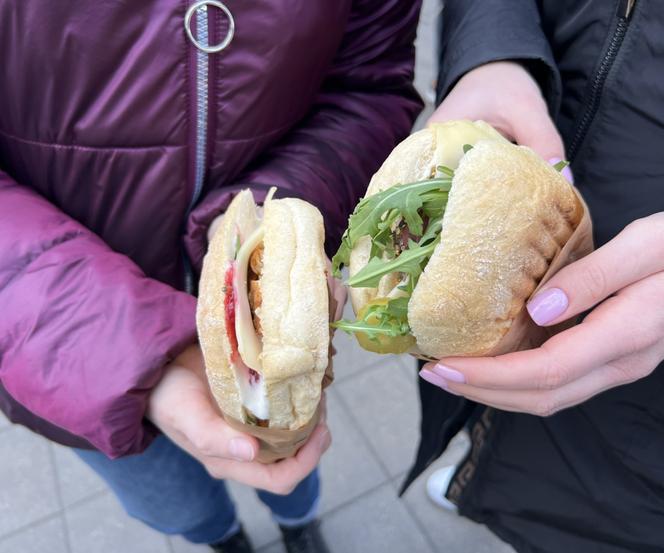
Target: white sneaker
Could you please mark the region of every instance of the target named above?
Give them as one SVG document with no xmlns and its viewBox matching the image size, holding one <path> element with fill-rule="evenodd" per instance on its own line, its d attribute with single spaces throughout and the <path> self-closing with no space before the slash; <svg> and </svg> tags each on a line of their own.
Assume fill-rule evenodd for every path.
<svg viewBox="0 0 664 553">
<path fill-rule="evenodd" d="M 452 465 L 434 471 L 427 479 L 426 486 L 427 495 L 431 501 L 440 507 L 453 512 L 457 512 L 457 506 L 445 497 L 448 488 L 457 466 Z"/>
</svg>

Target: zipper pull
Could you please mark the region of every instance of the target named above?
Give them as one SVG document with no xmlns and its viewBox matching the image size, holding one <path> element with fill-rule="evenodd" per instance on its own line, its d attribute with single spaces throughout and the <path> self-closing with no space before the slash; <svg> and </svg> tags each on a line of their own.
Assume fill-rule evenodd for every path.
<svg viewBox="0 0 664 553">
<path fill-rule="evenodd" d="M 187 36 L 194 46 L 203 52 L 209 54 L 220 52 L 226 48 L 232 41 L 235 31 L 235 21 L 231 12 L 225 4 L 218 0 L 199 0 L 191 5 L 186 12 L 184 20 L 184 25 Z M 212 6 L 221 10 L 225 15 L 228 20 L 229 27 L 226 36 L 222 42 L 216 45 L 201 44 L 194 36 L 191 27 L 191 19 L 196 12 L 199 12 L 203 19 L 207 19 L 208 6 Z"/>
<path fill-rule="evenodd" d="M 622 0 L 619 9 L 619 14 L 624 14 L 621 16 L 628 20 L 632 14 L 634 6 L 635 6 L 636 0 Z"/>
</svg>

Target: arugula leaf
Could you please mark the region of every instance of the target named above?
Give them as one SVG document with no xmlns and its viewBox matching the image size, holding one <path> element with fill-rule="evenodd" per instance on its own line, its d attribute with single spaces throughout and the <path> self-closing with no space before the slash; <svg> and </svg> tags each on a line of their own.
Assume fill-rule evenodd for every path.
<svg viewBox="0 0 664 553">
<path fill-rule="evenodd" d="M 363 320 L 349 321 L 351 320 L 343 319 L 330 324 L 333 327 L 343 331 L 351 335 L 357 332 L 364 332 L 371 340 L 376 340 L 379 334 L 391 336 L 395 336 L 396 335 L 392 329 L 392 327 L 380 327 L 373 323 L 369 323 Z"/>
<path fill-rule="evenodd" d="M 349 245 L 347 238 L 347 230 L 342 237 L 341 243 L 339 248 L 335 254 L 332 259 L 333 273 L 334 277 L 338 278 L 342 278 L 341 270 L 342 265 L 348 265 L 350 258 L 350 254 L 352 249 Z"/>
<path fill-rule="evenodd" d="M 427 261 L 437 244 L 437 240 L 425 246 L 421 246 L 417 243 L 411 241 L 408 248 L 402 252 L 399 256 L 391 260 L 385 260 L 378 257 L 371 258 L 368 264 L 364 267 L 359 272 L 349 279 L 348 285 L 352 287 L 377 287 L 380 280 L 384 275 L 395 272 L 400 272 L 409 274 L 412 282 L 416 281 L 423 270 L 422 263 Z"/>
<path fill-rule="evenodd" d="M 378 224 L 379 231 L 372 239 L 372 246 L 370 254 L 372 256 L 378 256 L 383 253 L 389 257 L 394 257 L 395 253 L 391 247 L 391 238 L 393 233 L 393 229 L 398 223 L 400 218 L 400 214 L 398 210 L 394 209 L 389 211 L 382 221 Z"/>
<path fill-rule="evenodd" d="M 409 298 L 405 297 L 400 297 L 389 300 L 387 306 L 387 310 L 391 314 L 393 318 L 404 320 L 407 318 L 408 306 Z"/>
<path fill-rule="evenodd" d="M 417 236 L 421 235 L 423 231 L 423 221 L 421 215 L 417 212 L 423 205 L 423 199 L 421 195 L 416 193 L 409 193 L 404 199 L 404 203 L 402 207 L 402 212 L 410 233 Z"/>
<path fill-rule="evenodd" d="M 423 246 L 426 245 L 433 240 L 437 240 L 439 236 L 442 229 L 442 221 L 440 218 L 435 220 L 431 220 L 425 232 L 419 240 L 418 244 Z"/>
<path fill-rule="evenodd" d="M 564 168 L 568 166 L 569 164 L 569 162 L 564 160 L 562 160 L 554 165 L 553 164 L 553 168 L 559 172 L 562 172 Z"/>
<path fill-rule="evenodd" d="M 409 277 L 405 282 L 404 284 L 397 286 L 398 289 L 406 293 L 409 297 L 411 296 L 413 291 L 414 291 L 414 288 L 412 284 L 413 280 Z"/>
<path fill-rule="evenodd" d="M 437 199 L 426 199 L 422 209 L 422 215 L 428 217 L 430 225 L 432 221 L 441 220 L 443 216 L 447 203 L 447 194 L 438 194 Z"/>
<path fill-rule="evenodd" d="M 444 194 L 440 199 L 444 201 L 451 186 L 451 177 L 446 176 L 412 183 L 397 185 L 377 194 L 363 198 L 356 207 L 349 219 L 348 227 L 342 238 L 341 246 L 333 258 L 333 267 L 335 276 L 340 276 L 340 266 L 348 264 L 351 250 L 362 236 L 371 236 L 373 241 L 372 252 L 375 253 L 385 245 L 390 237 L 385 225 L 387 221 L 394 222 L 395 213 L 402 216 L 415 235 L 422 232 L 423 221 L 419 210 L 427 211 L 422 195 L 437 192 L 439 197 Z M 431 194 L 428 199 L 432 199 Z M 414 232 L 419 229 L 419 233 Z"/>
<path fill-rule="evenodd" d="M 421 218 L 416 211 L 422 206 L 421 193 L 444 188 L 446 183 L 448 191 L 452 180 L 440 178 L 427 180 L 409 184 L 395 186 L 375 195 L 368 197 L 368 202 L 364 205 L 362 210 L 354 212 L 349 221 L 349 237 L 351 245 L 354 246 L 356 240 L 365 235 L 373 236 L 377 227 L 381 220 L 384 213 L 391 210 L 396 210 L 401 213 L 409 226 L 421 223 Z"/>
<path fill-rule="evenodd" d="M 468 144 L 464 144 L 463 147 L 463 153 L 465 154 L 472 149 L 473 149 L 473 145 Z"/>
<path fill-rule="evenodd" d="M 436 167 L 436 171 L 438 175 L 444 175 L 450 178 L 450 179 L 453 178 L 454 174 L 454 170 L 453 170 L 448 167 L 443 165 L 440 165 Z"/>
<path fill-rule="evenodd" d="M 370 340 L 377 341 L 380 336 L 388 336 L 392 337 L 405 336 L 410 335 L 410 328 L 407 321 L 407 312 L 408 298 L 403 297 L 393 299 L 383 303 L 369 305 L 366 311 L 361 318 L 356 321 L 343 320 L 332 323 L 332 326 L 350 334 L 361 332 L 367 335 Z"/>
</svg>

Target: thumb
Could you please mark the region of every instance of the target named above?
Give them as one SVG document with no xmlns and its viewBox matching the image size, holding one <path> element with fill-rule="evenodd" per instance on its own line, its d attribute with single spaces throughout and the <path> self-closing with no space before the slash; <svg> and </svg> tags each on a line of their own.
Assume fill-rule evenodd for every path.
<svg viewBox="0 0 664 553">
<path fill-rule="evenodd" d="M 188 413 L 183 413 L 180 425 L 181 431 L 199 455 L 214 458 L 229 459 L 241 461 L 252 461 L 257 455 L 259 448 L 258 439 L 234 429 L 222 418 L 209 402 L 201 402 L 196 409 L 190 409 Z"/>
<path fill-rule="evenodd" d="M 554 158 L 561 159 L 565 159 L 565 154 L 563 142 L 553 122 L 549 116 L 545 105 L 542 99 L 539 109 L 534 109 L 523 112 L 513 123 L 512 133 L 514 139 L 518 144 L 526 146 L 530 148 L 540 155 L 545 161 Z"/>
</svg>

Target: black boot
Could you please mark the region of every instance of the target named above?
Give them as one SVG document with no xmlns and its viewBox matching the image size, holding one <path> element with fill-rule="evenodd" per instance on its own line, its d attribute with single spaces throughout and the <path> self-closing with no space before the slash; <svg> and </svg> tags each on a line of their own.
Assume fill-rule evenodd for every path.
<svg viewBox="0 0 664 553">
<path fill-rule="evenodd" d="M 238 532 L 222 542 L 214 544 L 210 544 L 210 546 L 215 553 L 254 553 L 254 550 L 245 533 L 242 526 Z"/>
<path fill-rule="evenodd" d="M 288 553 L 330 553 L 327 547 L 319 528 L 319 522 L 316 520 L 308 524 L 292 528 L 280 527 L 282 534 L 284 544 Z"/>
</svg>

